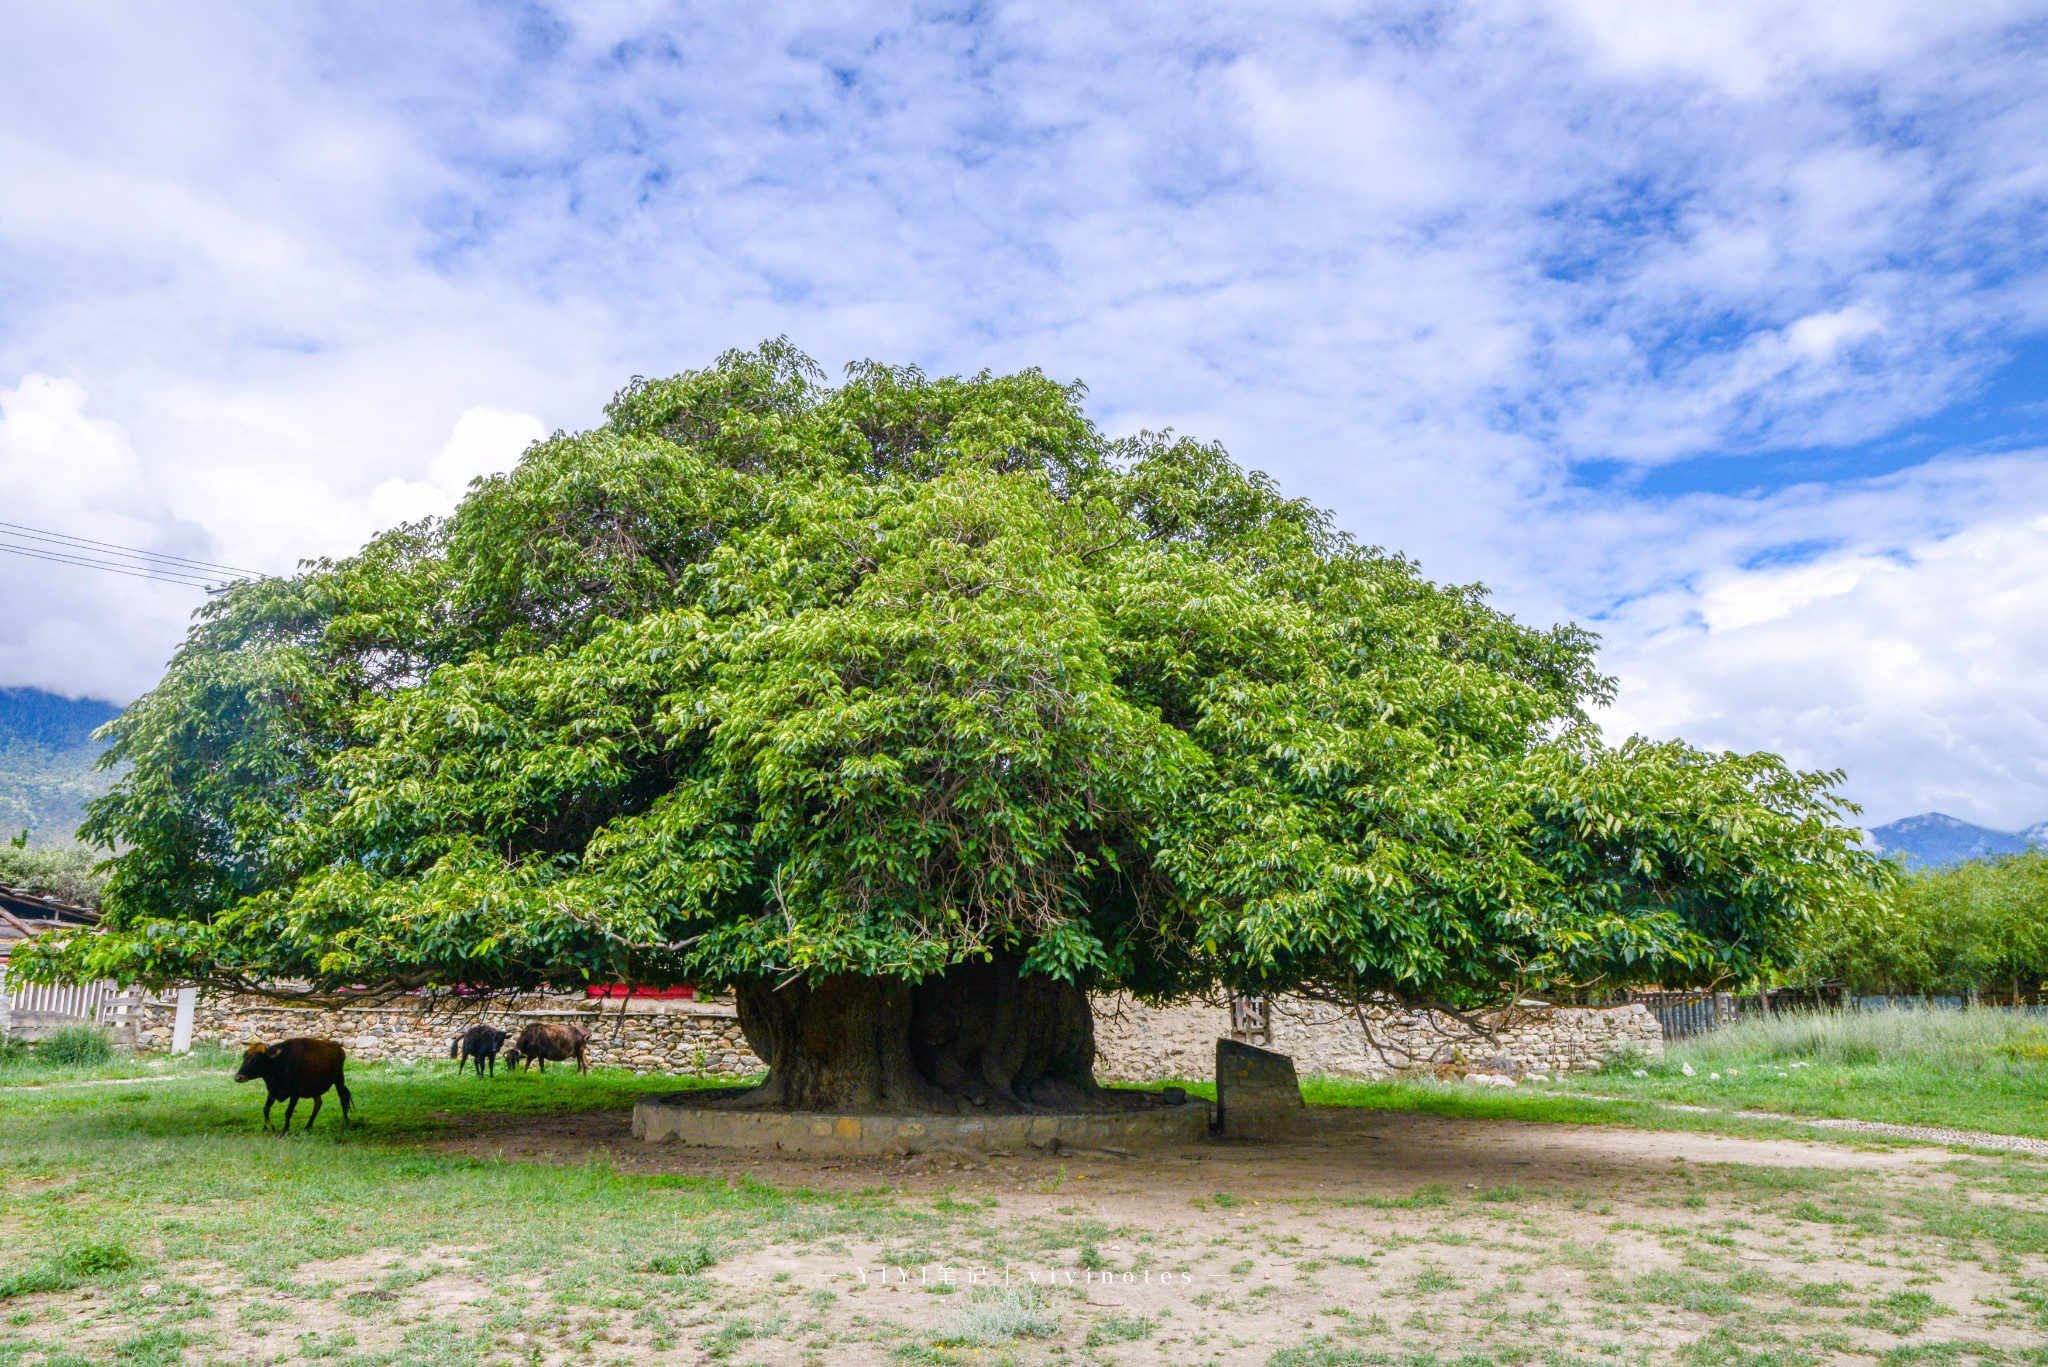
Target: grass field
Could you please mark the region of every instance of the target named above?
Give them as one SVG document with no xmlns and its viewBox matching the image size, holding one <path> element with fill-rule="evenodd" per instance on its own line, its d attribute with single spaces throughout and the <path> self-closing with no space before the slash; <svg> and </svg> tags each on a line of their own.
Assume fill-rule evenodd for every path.
<svg viewBox="0 0 2048 1367">
<path fill-rule="evenodd" d="M 144 1055 L 114 1052 L 107 1062 L 86 1064 L 51 1063 L 43 1052 L 19 1044 L 0 1051 L 0 1088 L 15 1086 L 39 1087 L 85 1081 L 206 1076 L 233 1071 L 238 1061 L 230 1051 L 204 1044 L 184 1056 Z"/>
<path fill-rule="evenodd" d="M 1717 1108 L 1955 1128 L 2048 1139 L 2048 1019 L 1998 1010 L 1800 1014 L 1745 1018 L 1707 1035 L 1676 1043 L 1661 1063 L 1644 1065 L 1641 1078 L 1625 1065 L 1597 1075 L 1560 1079 L 1547 1089 Z"/>
<path fill-rule="evenodd" d="M 1295 1145 L 1219 1145 L 1142 1160 L 1018 1154 L 978 1166 L 923 1160 L 812 1164 L 635 1145 L 622 1128 L 632 1098 L 677 1083 L 606 1071 L 459 1079 L 446 1064 L 353 1068 L 361 1124 L 343 1129 L 331 1105 L 312 1134 L 262 1135 L 260 1090 L 230 1085 L 218 1054 L 106 1086 L 12 1070 L 0 1079 L 0 1367 L 134 1367 L 253 1362 L 330 1367 L 704 1363 L 1240 1363 L 1296 1367 L 1552 1364 L 2048 1363 L 2048 1164 L 1592 1125 L 1529 1127 L 1486 1118 L 1508 1103 L 1589 1108 L 1566 1119 L 1613 1119 L 1612 1105 L 1569 1096 L 1360 1092 L 1353 1099 L 1425 1096 L 1427 1106 L 1322 1111 L 1317 1137 Z"/>
</svg>

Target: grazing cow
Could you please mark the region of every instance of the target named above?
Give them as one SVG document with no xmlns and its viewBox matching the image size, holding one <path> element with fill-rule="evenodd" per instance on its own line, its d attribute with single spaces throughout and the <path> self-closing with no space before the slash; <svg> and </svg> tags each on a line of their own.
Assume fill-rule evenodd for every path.
<svg viewBox="0 0 2048 1367">
<path fill-rule="evenodd" d="M 324 1093 L 331 1087 L 337 1094 L 346 1124 L 353 1099 L 344 1079 L 345 1050 L 337 1041 L 301 1037 L 287 1039 L 273 1045 L 249 1045 L 234 1080 L 238 1083 L 261 1078 L 266 1083 L 267 1097 L 264 1109 L 264 1127 L 269 1131 L 271 1110 L 278 1099 L 287 1100 L 283 1132 L 288 1133 L 297 1100 L 310 1098 L 314 1105 L 305 1128 L 310 1129 L 318 1115 Z"/>
<path fill-rule="evenodd" d="M 472 1059 L 479 1077 L 485 1076 L 487 1060 L 492 1077 L 501 1048 L 507 1038 L 507 1032 L 485 1024 L 469 1026 L 451 1045 L 450 1057 L 459 1061 L 459 1071 L 463 1070 Z"/>
<path fill-rule="evenodd" d="M 509 1067 L 516 1063 L 524 1070 L 530 1060 L 538 1061 L 543 1074 L 547 1060 L 564 1061 L 574 1057 L 580 1073 L 588 1071 L 586 1052 L 590 1037 L 588 1031 L 577 1025 L 532 1022 L 524 1026 L 514 1043 L 505 1050 L 504 1059 Z"/>
</svg>

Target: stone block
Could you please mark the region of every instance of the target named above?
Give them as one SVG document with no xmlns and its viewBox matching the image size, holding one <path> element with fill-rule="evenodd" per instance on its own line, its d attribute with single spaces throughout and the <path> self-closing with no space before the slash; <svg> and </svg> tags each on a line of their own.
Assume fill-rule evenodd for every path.
<svg viewBox="0 0 2048 1367">
<path fill-rule="evenodd" d="M 1129 1111 L 1062 1114 L 954 1116 L 791 1112 L 707 1109 L 703 1104 L 709 1092 L 697 1091 L 643 1097 L 633 1108 L 632 1133 L 649 1143 L 671 1141 L 694 1146 L 753 1149 L 816 1156 L 880 1156 L 963 1150 L 1020 1152 L 1028 1147 L 1047 1151 L 1078 1150 L 1091 1155 L 1124 1154 L 1135 1149 L 1192 1145 L 1207 1137 L 1211 1108 L 1199 1099 Z"/>
<path fill-rule="evenodd" d="M 1307 1116 L 1292 1057 L 1221 1037 L 1216 1042 L 1217 1125 L 1226 1138 L 1268 1139 L 1284 1137 L 1302 1128 Z"/>
</svg>

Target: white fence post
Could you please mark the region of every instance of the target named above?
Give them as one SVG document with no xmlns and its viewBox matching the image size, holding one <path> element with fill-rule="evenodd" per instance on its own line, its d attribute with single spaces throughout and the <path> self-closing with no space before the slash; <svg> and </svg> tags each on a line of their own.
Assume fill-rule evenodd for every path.
<svg viewBox="0 0 2048 1367">
<path fill-rule="evenodd" d="M 173 1027 L 171 1051 L 174 1055 L 187 1053 L 191 1050 L 196 1004 L 196 988 L 188 986 L 178 988 L 176 992 L 176 1008 Z"/>
</svg>

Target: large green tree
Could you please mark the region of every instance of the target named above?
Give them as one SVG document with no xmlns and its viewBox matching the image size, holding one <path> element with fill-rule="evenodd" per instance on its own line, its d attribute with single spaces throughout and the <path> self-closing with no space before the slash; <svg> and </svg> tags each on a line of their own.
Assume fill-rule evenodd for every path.
<svg viewBox="0 0 2048 1367">
<path fill-rule="evenodd" d="M 1586 711 L 1607 695 L 1587 632 L 1519 626 L 1472 589 L 1432 585 L 1405 559 L 1358 545 L 1212 445 L 1154 434 L 1110 441 L 1083 415 L 1080 390 L 1032 373 L 959 379 L 866 363 L 835 386 L 782 343 L 619 392 L 599 429 L 538 442 L 511 473 L 478 482 L 452 517 L 393 529 L 350 558 L 237 588 L 207 607 L 161 683 L 108 728 L 123 776 L 86 831 L 115 850 L 103 934 L 37 946 L 47 970 L 324 995 L 610 981 L 727 983 L 771 1076 L 751 1100 L 775 1105 L 1005 1109 L 1098 1104 L 1086 988 L 1122 987 L 1154 999 L 1225 989 L 1474 1005 L 1532 992 L 1749 977 L 1783 957 L 1808 911 L 1868 876 L 1827 775 L 1793 773 L 1772 756 L 1707 754 L 1676 744 L 1603 744 Z"/>
</svg>

